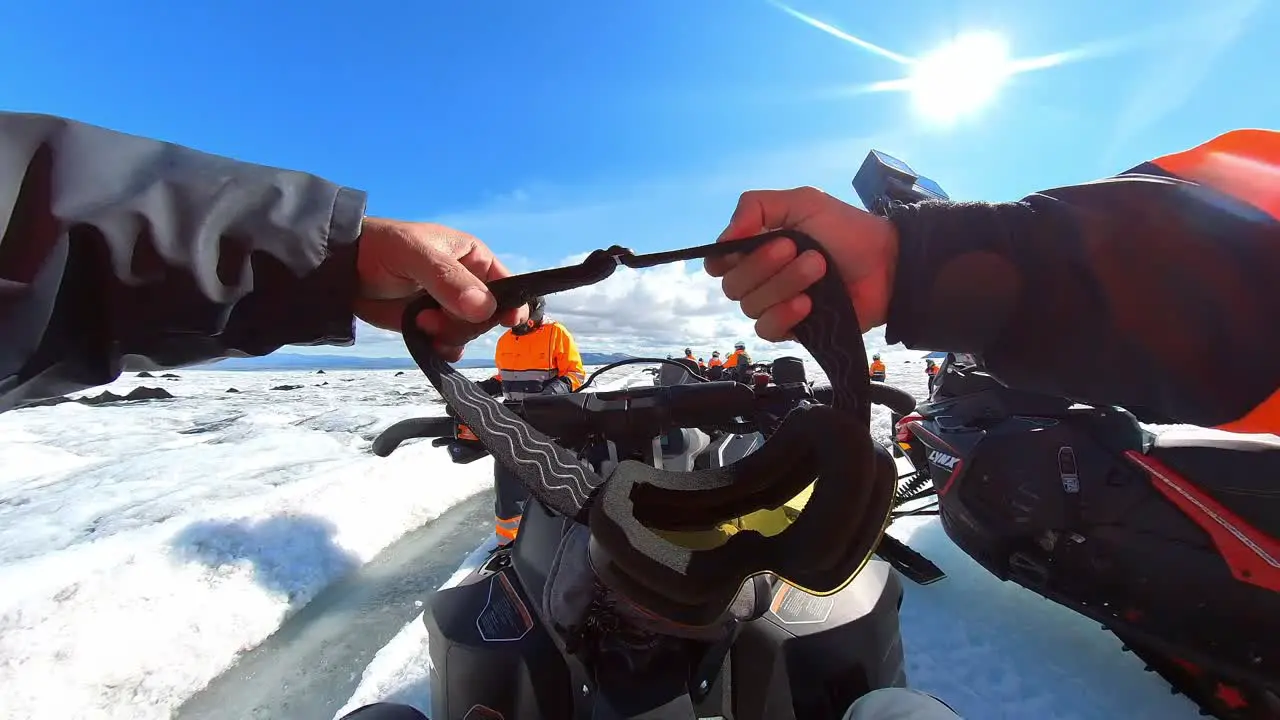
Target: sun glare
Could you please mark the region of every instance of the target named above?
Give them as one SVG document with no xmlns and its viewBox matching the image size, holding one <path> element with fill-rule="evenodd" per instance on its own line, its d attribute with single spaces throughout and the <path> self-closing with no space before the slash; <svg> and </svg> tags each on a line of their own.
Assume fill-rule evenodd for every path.
<svg viewBox="0 0 1280 720">
<path fill-rule="evenodd" d="M 1126 46 L 1126 42 L 1099 43 L 1069 51 L 1018 59 L 1011 57 L 1008 42 L 999 34 L 988 31 L 963 32 L 943 46 L 920 58 L 907 57 L 805 14 L 777 0 L 768 0 L 771 4 L 808 25 L 854 46 L 904 67 L 907 71 L 907 77 L 873 82 L 842 89 L 841 94 L 860 94 L 870 92 L 903 92 L 909 94 L 914 111 L 931 122 L 947 124 L 980 111 L 992 103 L 1011 77 L 1113 52 Z"/>
<path fill-rule="evenodd" d="M 922 116 L 934 121 L 948 123 L 982 109 L 994 100 L 1001 88 L 1016 69 L 1010 58 L 1008 44 L 1000 35 L 988 32 L 975 32 L 958 36 L 946 45 L 913 62 L 909 76 L 904 83 L 910 95 L 914 109 Z"/>
</svg>

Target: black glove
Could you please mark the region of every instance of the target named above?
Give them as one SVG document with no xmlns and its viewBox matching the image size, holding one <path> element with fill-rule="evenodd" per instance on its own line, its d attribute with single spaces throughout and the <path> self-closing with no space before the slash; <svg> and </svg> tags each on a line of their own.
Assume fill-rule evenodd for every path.
<svg viewBox="0 0 1280 720">
<path fill-rule="evenodd" d="M 545 383 L 541 394 L 545 395 L 571 394 L 572 390 L 572 383 L 568 377 L 561 376 L 550 380 Z"/>
<path fill-rule="evenodd" d="M 477 383 L 482 391 L 491 396 L 497 396 L 503 393 L 501 380 L 496 377 L 491 377 Z"/>
</svg>

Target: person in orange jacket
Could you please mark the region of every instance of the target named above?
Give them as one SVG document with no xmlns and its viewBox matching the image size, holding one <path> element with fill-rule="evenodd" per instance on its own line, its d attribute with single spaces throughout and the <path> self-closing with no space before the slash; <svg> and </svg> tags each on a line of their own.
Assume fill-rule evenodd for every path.
<svg viewBox="0 0 1280 720">
<path fill-rule="evenodd" d="M 684 353 L 684 359 L 696 365 L 698 363 L 698 359 L 695 357 L 691 348 L 685 348 Z"/>
<path fill-rule="evenodd" d="M 566 394 L 578 389 L 585 380 L 585 372 L 580 352 L 572 335 L 562 324 L 545 318 L 545 298 L 538 297 L 529 303 L 529 320 L 508 330 L 499 338 L 495 355 L 496 374 L 479 385 L 492 396 L 501 393 L 507 400 L 516 400 L 533 395 Z M 518 478 L 500 463 L 495 462 L 495 532 L 504 540 L 515 540 L 529 493 Z"/>
<path fill-rule="evenodd" d="M 884 382 L 886 377 L 886 367 L 881 358 L 880 354 L 878 353 L 872 355 L 872 359 L 868 369 L 871 381 Z"/>
<path fill-rule="evenodd" d="M 734 346 L 734 350 L 725 361 L 723 365 L 723 373 L 728 374 L 730 377 L 737 376 L 741 378 L 752 362 L 750 355 L 747 353 L 745 343 L 741 341 L 737 341 Z"/>
<path fill-rule="evenodd" d="M 703 358 L 699 357 L 697 360 L 698 367 L 701 372 L 705 373 L 707 369 L 707 366 Z"/>
<path fill-rule="evenodd" d="M 723 373 L 723 363 L 720 357 L 720 351 L 713 351 L 712 356 L 708 364 L 706 373 L 708 378 L 712 380 L 719 380 Z"/>
</svg>

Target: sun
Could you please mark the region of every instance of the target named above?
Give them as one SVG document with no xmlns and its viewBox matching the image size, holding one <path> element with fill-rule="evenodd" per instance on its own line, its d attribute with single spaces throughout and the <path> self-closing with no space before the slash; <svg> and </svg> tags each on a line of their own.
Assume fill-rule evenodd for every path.
<svg viewBox="0 0 1280 720">
<path fill-rule="evenodd" d="M 911 63 L 909 76 L 900 82 L 910 96 L 913 108 L 920 116 L 932 121 L 948 124 L 984 109 L 995 99 L 1009 78 L 1017 72 L 1017 63 L 1010 58 L 1008 42 L 996 33 L 983 31 L 961 34 L 943 46 Z"/>
<path fill-rule="evenodd" d="M 1003 36 L 995 32 L 984 30 L 961 33 L 939 48 L 921 57 L 911 57 L 886 48 L 801 12 L 778 0 L 767 1 L 795 19 L 864 51 L 897 64 L 906 71 L 907 76 L 841 88 L 840 95 L 882 92 L 902 92 L 908 94 L 915 113 L 936 124 L 949 125 L 962 118 L 979 112 L 990 105 L 1013 76 L 1046 69 L 1072 62 L 1113 52 L 1126 46 L 1126 42 L 1096 43 L 1071 50 L 1033 57 L 1021 58 L 1011 57 L 1009 44 Z"/>
</svg>

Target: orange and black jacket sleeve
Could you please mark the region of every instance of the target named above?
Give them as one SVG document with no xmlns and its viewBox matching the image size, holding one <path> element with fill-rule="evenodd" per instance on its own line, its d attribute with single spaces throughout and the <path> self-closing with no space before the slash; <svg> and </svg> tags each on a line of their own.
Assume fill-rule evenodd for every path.
<svg viewBox="0 0 1280 720">
<path fill-rule="evenodd" d="M 890 216 L 899 234 L 899 255 L 886 338 L 913 348 L 978 353 L 993 373 L 1012 386 L 1065 396 L 1086 403 L 1120 405 L 1151 422 L 1183 422 L 1244 432 L 1280 432 L 1280 167 L 1280 132 L 1240 129 L 1190 150 L 1166 156 L 1105 180 L 1036 193 L 1016 203 L 927 203 L 895 209 Z"/>
</svg>

